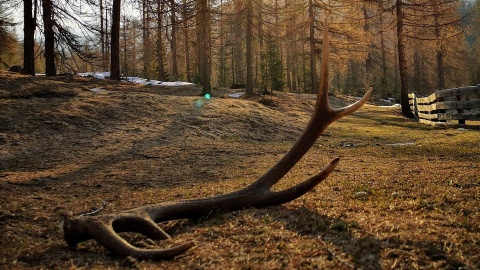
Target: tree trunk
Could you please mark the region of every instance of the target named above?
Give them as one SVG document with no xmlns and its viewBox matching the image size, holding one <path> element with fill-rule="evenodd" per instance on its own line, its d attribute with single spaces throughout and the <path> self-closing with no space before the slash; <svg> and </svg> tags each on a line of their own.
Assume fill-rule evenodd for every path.
<svg viewBox="0 0 480 270">
<path fill-rule="evenodd" d="M 165 74 L 163 56 L 164 58 L 163 37 L 163 22 L 162 24 L 164 5 L 164 1 L 162 0 L 157 0 L 157 35 L 158 39 L 157 44 L 157 55 L 158 75 L 158 79 L 161 81 L 165 81 Z"/>
<path fill-rule="evenodd" d="M 201 53 L 199 56 L 199 62 L 202 73 L 200 74 L 202 83 L 202 94 L 203 96 L 211 94 L 211 54 L 210 49 L 211 45 L 210 34 L 210 13 L 208 4 L 208 0 L 201 0 L 199 5 L 200 9 L 200 27 L 199 31 L 200 37 L 200 43 Z"/>
<path fill-rule="evenodd" d="M 170 0 L 171 16 L 171 48 L 172 68 L 172 78 L 173 80 L 177 80 L 178 75 L 177 54 L 177 46 L 176 42 L 177 36 L 176 32 L 177 30 L 177 25 L 175 9 L 175 0 Z"/>
<path fill-rule="evenodd" d="M 233 50 L 234 60 L 233 58 L 234 65 L 233 72 L 234 72 L 233 76 L 234 80 L 233 83 L 237 85 L 243 85 L 244 83 L 243 61 L 244 57 L 243 55 L 242 36 L 243 14 L 242 7 L 243 5 L 241 0 L 234 0 L 234 9 L 236 21 L 233 27 L 234 35 L 235 40 L 233 46 Z"/>
<path fill-rule="evenodd" d="M 106 61 L 105 42 L 105 36 L 104 19 L 104 15 L 103 0 L 100 0 L 99 2 L 100 14 L 100 35 L 101 55 L 101 61 L 102 69 L 105 69 L 107 65 L 106 66 Z"/>
<path fill-rule="evenodd" d="M 109 65 L 109 60 L 110 62 L 109 56 L 111 52 L 110 47 L 111 46 L 111 42 L 110 37 L 111 33 L 109 33 L 107 29 L 108 29 L 109 22 L 108 17 L 109 19 L 109 9 L 107 8 L 105 8 L 105 28 L 104 26 L 105 31 L 104 35 L 105 47 L 104 67 L 107 68 Z"/>
<path fill-rule="evenodd" d="M 45 59 L 46 76 L 56 76 L 55 55 L 55 36 L 53 28 L 53 15 L 52 8 L 53 5 L 51 0 L 43 0 L 42 3 L 43 17 L 44 27 L 45 49 L 44 53 Z"/>
<path fill-rule="evenodd" d="M 246 36 L 246 63 L 247 77 L 246 92 L 246 96 L 250 96 L 254 94 L 253 91 L 254 86 L 253 83 L 253 67 L 252 63 L 253 57 L 253 0 L 247 0 L 247 4 L 246 9 L 247 13 Z"/>
<path fill-rule="evenodd" d="M 112 17 L 111 43 L 111 66 L 110 71 L 111 69 L 110 80 L 120 80 L 120 61 L 119 52 L 120 20 L 120 16 L 121 0 L 113 0 Z"/>
<path fill-rule="evenodd" d="M 373 81 L 372 75 L 373 65 L 372 52 L 374 45 L 373 46 L 370 40 L 367 49 L 367 57 L 365 60 L 365 81 L 367 85 Z M 363 29 L 368 39 L 370 39 L 370 25 L 368 20 L 369 16 L 368 10 L 367 7 L 367 3 L 364 3 L 363 9 L 364 21 L 364 29 Z"/>
<path fill-rule="evenodd" d="M 149 4 L 148 0 L 143 0 L 142 3 L 142 29 L 143 51 L 143 75 L 146 79 L 150 79 L 150 71 L 151 73 L 150 66 L 150 30 L 149 32 L 150 24 L 150 15 L 149 8 L 150 2 Z"/>
<path fill-rule="evenodd" d="M 414 116 L 410 108 L 408 96 L 407 79 L 407 69 L 405 51 L 405 42 L 403 18 L 404 18 L 403 9 L 403 5 L 402 0 L 396 0 L 397 29 L 397 39 L 398 55 L 400 78 L 400 101 L 402 109 L 402 113 L 405 117 L 409 118 L 413 118 Z"/>
<path fill-rule="evenodd" d="M 440 15 L 438 9 L 438 4 L 439 6 L 438 0 L 436 0 L 433 9 L 434 7 L 434 16 L 435 32 L 435 36 L 437 44 L 436 49 L 437 74 L 437 88 L 440 89 L 445 89 L 445 78 L 444 57 L 444 50 L 442 42 L 440 22 L 439 21 L 439 17 Z"/>
<path fill-rule="evenodd" d="M 263 5 L 263 1 L 259 1 L 258 4 L 259 5 L 258 10 L 259 10 L 258 15 L 258 20 L 257 24 L 258 32 L 258 42 L 260 57 L 260 64 L 259 62 L 260 71 L 257 80 L 259 83 L 258 87 L 262 94 L 267 92 L 266 79 L 266 64 L 264 42 L 265 39 L 264 34 L 265 29 L 264 28 Z"/>
<path fill-rule="evenodd" d="M 381 52 L 382 64 L 382 72 L 381 87 L 382 89 L 386 89 L 387 87 L 387 75 L 386 52 L 385 40 L 384 35 L 384 31 L 380 31 Z M 383 13 L 381 13 L 379 14 L 380 26 L 383 27 Z"/>
<path fill-rule="evenodd" d="M 220 12 L 219 17 L 220 15 L 219 28 L 220 34 L 219 38 L 220 38 L 219 59 L 219 66 L 218 85 L 221 86 L 226 86 L 226 68 L 227 70 L 225 47 L 224 26 L 224 11 L 223 13 L 224 5 L 223 0 L 220 0 Z"/>
<path fill-rule="evenodd" d="M 422 68 L 423 70 L 422 63 L 422 57 L 420 53 L 417 45 L 414 50 L 413 57 L 413 85 L 412 90 L 417 92 L 422 89 L 423 85 L 422 84 L 422 79 L 423 75 Z"/>
<path fill-rule="evenodd" d="M 313 0 L 309 0 L 309 11 L 308 9 L 309 17 L 309 25 L 310 35 L 309 39 L 310 49 L 310 72 L 311 88 L 310 92 L 315 93 L 317 88 L 316 75 L 316 63 L 315 42 L 315 24 L 314 9 Z"/>
<path fill-rule="evenodd" d="M 190 55 L 189 51 L 190 49 L 189 42 L 188 23 L 187 4 L 186 0 L 183 0 L 182 19 L 183 17 L 184 42 L 185 62 L 185 66 L 186 80 L 187 82 L 191 82 L 190 68 Z"/>
<path fill-rule="evenodd" d="M 24 36 L 24 50 L 23 73 L 35 76 L 35 47 L 34 49 L 35 44 L 34 40 L 35 30 L 35 23 L 36 25 L 35 19 L 32 15 L 33 8 L 33 4 L 32 0 L 24 0 L 24 30 L 23 28 Z"/>
<path fill-rule="evenodd" d="M 124 68 L 123 66 L 125 76 L 128 76 L 128 57 L 127 50 L 128 52 L 127 41 L 127 22 L 126 15 L 124 12 L 123 21 L 123 32 L 124 50 Z"/>
</svg>

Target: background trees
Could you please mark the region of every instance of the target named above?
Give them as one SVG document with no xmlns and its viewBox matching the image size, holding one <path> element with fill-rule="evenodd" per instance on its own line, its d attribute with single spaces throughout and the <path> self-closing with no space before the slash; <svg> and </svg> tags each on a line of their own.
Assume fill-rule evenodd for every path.
<svg viewBox="0 0 480 270">
<path fill-rule="evenodd" d="M 0 0 L 0 40 L 3 42 L 0 42 L 0 66 L 4 68 L 8 68 L 18 61 L 18 55 L 17 49 L 19 45 L 17 38 L 13 32 L 14 23 L 4 7 L 5 0 Z"/>
<path fill-rule="evenodd" d="M 23 28 L 23 64 L 25 73 L 35 74 L 35 63 L 46 63 L 39 72 L 70 69 L 76 71 L 106 70 L 114 53 L 116 33 L 109 31 L 118 23 L 118 74 L 164 80 L 184 80 L 202 84 L 206 94 L 213 85 L 223 87 L 246 87 L 249 93 L 254 91 L 266 93 L 275 90 L 298 92 L 310 92 L 315 89 L 322 38 L 320 34 L 325 18 L 330 21 L 332 40 L 332 86 L 336 93 L 358 95 L 369 84 L 375 85 L 375 96 L 401 98 L 407 92 L 415 91 L 420 94 L 429 94 L 434 88 L 444 88 L 478 83 L 480 75 L 478 30 L 479 24 L 478 1 L 442 0 L 429 1 L 411 0 L 328 0 L 150 0 L 139 0 L 120 3 L 120 15 L 112 16 L 113 3 L 108 0 L 83 1 L 57 0 L 23 0 L 24 9 Z M 4 1 L 1 7 L 6 11 L 14 5 Z M 35 30 L 45 36 L 35 35 Z"/>
</svg>

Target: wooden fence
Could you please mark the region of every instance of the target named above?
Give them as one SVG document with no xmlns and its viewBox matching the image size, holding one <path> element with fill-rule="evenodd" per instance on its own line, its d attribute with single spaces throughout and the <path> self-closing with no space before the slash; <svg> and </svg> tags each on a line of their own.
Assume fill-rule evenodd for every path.
<svg viewBox="0 0 480 270">
<path fill-rule="evenodd" d="M 442 124 L 442 125 L 451 124 L 453 120 L 458 121 L 458 125 L 466 125 L 466 120 L 471 121 L 480 121 L 480 84 L 476 86 L 469 86 L 442 90 L 438 90 L 434 93 L 427 97 L 419 97 L 414 93 L 409 94 L 409 103 L 412 111 L 419 122 L 431 125 L 435 125 Z"/>
</svg>

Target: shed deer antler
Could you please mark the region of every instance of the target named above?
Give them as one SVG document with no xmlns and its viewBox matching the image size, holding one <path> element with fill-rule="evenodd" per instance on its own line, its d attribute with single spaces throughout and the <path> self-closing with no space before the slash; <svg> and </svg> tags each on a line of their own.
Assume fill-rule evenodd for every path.
<svg viewBox="0 0 480 270">
<path fill-rule="evenodd" d="M 362 106 L 368 99 L 372 91 L 372 87 L 362 99 L 352 105 L 339 109 L 331 108 L 328 101 L 328 68 L 329 62 L 328 29 L 325 23 L 320 84 L 315 111 L 306 129 L 293 146 L 279 162 L 257 180 L 245 188 L 231 193 L 214 197 L 149 205 L 117 213 L 92 216 L 65 217 L 61 225 L 63 236 L 70 247 L 75 247 L 79 242 L 94 239 L 109 250 L 121 256 L 130 256 L 140 259 L 169 259 L 181 254 L 191 248 L 194 244 L 190 242 L 167 249 L 143 249 L 133 246 L 116 233 L 121 232 L 138 232 L 152 239 L 166 239 L 171 238 L 156 224 L 159 222 L 178 219 L 193 218 L 207 215 L 213 211 L 218 210 L 231 211 L 254 207 L 258 208 L 282 204 L 294 200 L 312 189 L 323 180 L 332 172 L 339 161 L 337 157 L 319 173 L 307 180 L 293 187 L 279 191 L 272 191 L 271 187 L 277 183 L 307 152 L 326 128 L 336 120 L 353 112 Z"/>
</svg>

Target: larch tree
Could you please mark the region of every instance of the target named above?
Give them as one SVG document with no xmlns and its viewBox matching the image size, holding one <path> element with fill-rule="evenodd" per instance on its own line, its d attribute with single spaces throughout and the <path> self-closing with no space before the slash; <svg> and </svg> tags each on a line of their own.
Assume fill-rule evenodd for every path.
<svg viewBox="0 0 480 270">
<path fill-rule="evenodd" d="M 183 0 L 182 5 L 182 20 L 183 28 L 182 26 L 184 37 L 183 35 L 184 41 L 184 45 L 185 63 L 185 67 L 186 81 L 188 82 L 192 82 L 190 70 L 191 69 L 190 56 L 190 48 L 189 43 L 190 45 L 189 34 L 189 3 L 187 3 L 187 0 Z"/>
<path fill-rule="evenodd" d="M 169 1 L 170 9 L 170 18 L 171 36 L 170 40 L 171 58 L 171 72 L 172 80 L 177 80 L 178 74 L 178 67 L 177 58 L 178 60 L 177 51 L 177 17 L 176 13 L 177 5 L 176 6 L 175 0 L 171 0 Z"/>
<path fill-rule="evenodd" d="M 232 43 L 233 65 L 232 74 L 233 80 L 233 84 L 238 87 L 245 85 L 244 71 L 245 67 L 244 61 L 245 57 L 244 56 L 243 42 L 244 35 L 243 26 L 245 25 L 244 20 L 244 9 L 242 0 L 233 0 L 234 9 L 233 11 L 233 15 L 235 19 L 232 24 L 232 29 L 234 36 L 234 40 Z"/>
<path fill-rule="evenodd" d="M 24 0 L 24 25 L 23 32 L 24 36 L 23 49 L 23 74 L 35 75 L 35 42 L 34 37 L 35 39 L 36 17 L 36 8 L 37 4 L 36 0 L 35 1 L 35 12 L 34 9 L 34 4 L 32 0 Z"/>
<path fill-rule="evenodd" d="M 410 108 L 408 96 L 407 77 L 407 67 L 405 47 L 406 45 L 404 29 L 404 18 L 405 14 L 403 8 L 403 0 L 396 0 L 396 18 L 397 22 L 396 26 L 397 32 L 398 63 L 399 67 L 400 79 L 400 102 L 402 110 L 402 114 L 408 118 L 412 118 L 414 117 L 413 113 Z"/>
<path fill-rule="evenodd" d="M 45 64 L 46 65 L 45 70 L 46 76 L 56 76 L 55 53 L 55 43 L 54 22 L 53 5 L 52 0 L 42 0 L 43 19 L 45 44 L 44 48 Z"/>
<path fill-rule="evenodd" d="M 202 91 L 201 95 L 211 95 L 211 47 L 210 24 L 210 8 L 207 0 L 199 0 L 198 7 L 197 5 L 198 11 L 197 13 L 199 24 L 198 38 L 199 42 L 199 73 L 201 81 L 202 87 Z"/>
<path fill-rule="evenodd" d="M 246 96 L 250 96 L 254 94 L 253 90 L 254 86 L 253 75 L 253 0 L 247 0 L 246 7 L 247 22 L 246 25 L 246 69 L 247 73 L 246 82 Z"/>
<path fill-rule="evenodd" d="M 163 0 L 157 0 L 157 59 L 158 79 L 161 81 L 165 81 L 166 77 L 166 73 L 164 67 L 164 57 L 165 51 L 164 53 L 163 38 L 163 27 L 164 29 L 163 20 L 163 14 L 165 5 Z"/>
<path fill-rule="evenodd" d="M 11 29 L 16 25 L 11 18 L 6 13 L 3 7 L 0 4 L 0 39 L 3 42 L 0 42 L 0 65 L 6 68 L 10 68 L 14 63 L 18 61 L 16 58 L 18 57 L 17 53 L 17 49 L 19 47 L 19 43 L 16 36 Z"/>
<path fill-rule="evenodd" d="M 112 11 L 112 16 L 111 39 L 111 56 L 110 73 L 111 71 L 110 78 L 112 80 L 120 80 L 121 75 L 120 74 L 120 24 L 121 4 L 121 0 L 113 0 Z"/>
<path fill-rule="evenodd" d="M 151 71 L 151 53 L 150 42 L 151 38 L 150 33 L 150 4 L 148 0 L 142 0 L 142 26 L 143 48 L 143 75 L 146 79 L 150 79 Z"/>
<path fill-rule="evenodd" d="M 309 38 L 310 60 L 310 67 L 311 93 L 315 93 L 315 92 L 317 88 L 316 62 L 315 41 L 315 11 L 314 2 L 313 0 L 309 0 L 308 12 L 309 24 Z"/>
</svg>

